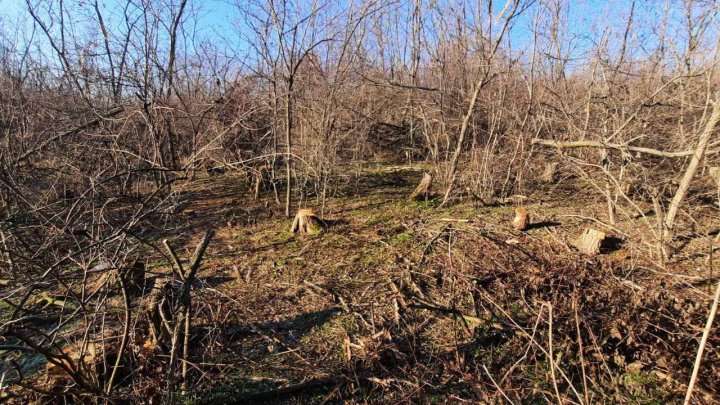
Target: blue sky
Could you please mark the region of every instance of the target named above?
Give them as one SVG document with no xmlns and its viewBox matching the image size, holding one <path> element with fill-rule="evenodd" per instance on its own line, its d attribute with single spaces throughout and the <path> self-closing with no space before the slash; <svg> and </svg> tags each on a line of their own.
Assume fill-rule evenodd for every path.
<svg viewBox="0 0 720 405">
<path fill-rule="evenodd" d="M 232 18 L 237 15 L 237 10 L 231 0 L 190 0 L 189 5 L 198 11 L 200 18 L 200 31 L 209 36 L 226 35 L 228 31 L 233 29 L 233 23 Z M 27 20 L 25 0 L 0 0 L 0 17 L 5 25 L 14 23 L 23 24 L 30 24 Z M 114 8 L 125 3 L 125 0 L 99 0 L 101 7 Z M 66 5 L 71 5 L 74 1 L 66 1 Z M 30 0 L 33 4 L 38 0 Z M 90 0 L 84 3 L 91 3 Z"/>
<path fill-rule="evenodd" d="M 233 31 L 239 15 L 233 0 L 190 0 L 191 6 L 198 11 L 200 18 L 199 30 L 203 35 L 214 36 L 224 36 Z M 579 29 L 590 26 L 598 16 L 609 11 L 610 20 L 625 14 L 628 2 L 623 0 L 576 0 L 571 2 L 570 13 L 569 17 L 575 27 Z M 0 14 L 5 22 L 11 21 L 20 23 L 24 22 L 17 17 L 25 15 L 25 0 L 0 0 Z M 101 6 L 112 7 L 123 4 L 125 0 L 100 0 Z M 526 14 L 519 25 L 529 25 L 531 14 Z M 502 9 L 504 1 L 496 1 L 495 6 L 498 10 Z M 526 30 L 516 28 L 515 35 L 522 35 Z M 70 5 L 73 1 L 66 1 Z"/>
<path fill-rule="evenodd" d="M 567 21 L 566 28 L 561 34 L 563 38 L 563 45 L 572 56 L 580 57 L 605 33 L 608 37 L 608 49 L 617 48 L 629 13 L 630 0 L 570 0 L 570 6 L 561 17 Z M 240 14 L 234 0 L 190 0 L 190 7 L 198 13 L 199 19 L 197 23 L 196 32 L 200 39 L 205 38 L 222 48 L 227 47 L 232 52 L 242 53 L 247 46 L 240 37 L 238 31 Z M 7 35 L 13 31 L 15 27 L 30 27 L 30 20 L 25 13 L 25 0 L 0 0 L 0 20 L 3 32 Z M 657 24 L 668 1 L 681 11 L 682 2 L 675 0 L 637 0 L 635 15 L 636 24 L 649 27 L 648 23 Z M 517 50 L 527 49 L 532 41 L 530 35 L 535 13 L 540 2 L 536 2 L 535 8 L 529 10 L 517 20 L 509 36 L 512 46 Z M 642 44 L 652 49 L 652 42 L 656 40 L 656 33 L 646 29 L 634 31 L 630 39 L 637 50 Z M 126 0 L 100 0 L 100 4 L 109 10 L 118 8 Z M 672 35 L 674 27 L 682 26 L 681 15 L 676 11 L 670 29 Z M 684 41 L 679 33 L 675 33 L 678 48 L 684 46 Z M 461 0 L 440 0 L 441 4 L 457 5 Z M 505 2 L 501 0 L 493 2 L 498 12 L 502 8 Z M 83 2 L 66 0 L 66 5 L 78 4 Z M 639 58 L 648 57 L 641 53 L 632 56 Z M 399 0 L 399 5 L 407 5 L 406 0 Z M 85 5 L 86 13 L 92 10 L 89 6 Z"/>
</svg>

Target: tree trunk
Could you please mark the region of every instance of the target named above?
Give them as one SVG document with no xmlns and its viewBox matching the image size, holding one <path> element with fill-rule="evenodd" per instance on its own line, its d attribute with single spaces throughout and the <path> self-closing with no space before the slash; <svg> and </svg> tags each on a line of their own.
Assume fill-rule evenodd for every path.
<svg viewBox="0 0 720 405">
<path fill-rule="evenodd" d="M 673 231 L 674 221 L 677 215 L 679 207 L 683 200 L 689 188 L 690 183 L 696 172 L 700 162 L 707 148 L 709 140 L 720 117 L 720 97 L 712 102 L 712 112 L 699 138 L 697 146 L 689 164 L 668 209 L 667 215 L 665 219 L 665 225 L 667 236 L 671 236 Z"/>
<path fill-rule="evenodd" d="M 292 94 L 291 96 L 292 88 L 292 78 L 290 78 L 288 84 L 288 92 L 286 98 L 286 173 L 286 190 L 285 213 L 286 217 L 290 218 L 290 212 L 292 189 L 292 162 L 291 147 L 292 117 Z"/>
<path fill-rule="evenodd" d="M 519 0 L 514 0 L 512 9 L 508 15 L 504 18 L 503 24 L 498 36 L 493 43 L 492 48 L 488 56 L 484 62 L 488 65 L 479 76 L 474 89 L 473 94 L 462 122 L 460 132 L 456 146 L 450 162 L 447 188 L 443 200 L 442 204 L 444 204 L 449 200 L 454 184 L 456 178 L 458 161 L 469 125 L 471 119 L 481 90 L 487 82 L 491 69 L 491 64 L 499 46 L 503 38 L 508 25 L 515 13 L 519 5 Z M 504 15 L 504 9 L 501 15 Z M 510 4 L 509 1 L 506 6 Z"/>
</svg>

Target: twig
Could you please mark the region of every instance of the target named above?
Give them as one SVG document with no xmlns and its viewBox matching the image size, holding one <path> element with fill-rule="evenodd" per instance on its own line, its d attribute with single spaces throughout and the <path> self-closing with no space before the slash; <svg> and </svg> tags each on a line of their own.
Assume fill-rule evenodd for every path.
<svg viewBox="0 0 720 405">
<path fill-rule="evenodd" d="M 520 326 L 505 310 L 490 297 L 490 295 L 485 293 L 484 290 L 478 287 L 477 290 L 488 302 L 502 313 L 522 335 L 529 339 L 545 356 L 551 357 L 550 353 L 539 343 Z M 582 402 L 582 398 L 573 385 L 571 381 L 562 369 L 558 367 L 557 369 L 563 378 L 567 383 L 581 404 Z"/>
<path fill-rule="evenodd" d="M 417 263 L 422 264 L 430 248 L 435 241 L 442 236 L 450 225 L 446 224 L 447 225 L 444 225 L 442 229 L 427 242 L 420 259 Z"/>
<path fill-rule="evenodd" d="M 577 334 L 577 338 L 579 349 L 579 358 L 581 366 L 583 388 L 584 392 L 584 398 L 586 404 L 590 404 L 589 396 L 588 392 L 586 370 L 585 366 L 584 351 L 584 347 L 580 327 L 578 311 L 578 301 L 576 296 L 573 301 L 573 306 L 575 318 L 575 322 Z"/>
<path fill-rule="evenodd" d="M 218 404 L 252 404 L 265 401 L 280 401 L 286 398 L 291 397 L 301 392 L 315 389 L 336 387 L 345 383 L 346 378 L 342 376 L 332 376 L 330 377 L 314 379 L 298 384 L 292 385 L 271 390 L 241 395 L 230 401 L 226 399 L 216 402 Z"/>
<path fill-rule="evenodd" d="M 694 386 L 697 380 L 703 353 L 706 346 L 708 337 L 711 331 L 713 321 L 717 312 L 718 304 L 720 300 L 720 282 L 718 282 L 713 302 L 706 323 L 696 357 L 691 377 L 684 402 L 685 405 L 689 404 L 691 399 Z"/>
<path fill-rule="evenodd" d="M 164 243 L 175 263 L 179 268 L 180 276 L 183 282 L 178 297 L 173 305 L 173 314 L 181 314 L 173 330 L 172 335 L 170 358 L 168 369 L 168 399 L 172 402 L 174 394 L 174 380 L 175 364 L 178 357 L 177 353 L 178 349 L 178 337 L 180 329 L 180 325 L 184 323 L 183 350 L 182 375 L 182 383 L 181 387 L 183 396 L 186 392 L 187 388 L 187 359 L 189 355 L 189 337 L 191 318 L 191 301 L 190 290 L 196 274 L 199 269 L 201 262 L 209 244 L 214 234 L 214 230 L 210 229 L 204 235 L 197 247 L 190 262 L 190 269 L 184 272 L 177 256 L 166 240 Z"/>
<path fill-rule="evenodd" d="M 50 144 L 64 137 L 73 135 L 85 129 L 98 124 L 101 120 L 99 117 L 84 124 L 53 136 L 41 143 L 41 144 L 30 149 L 25 152 L 15 160 L 14 165 L 17 165 L 30 157 L 30 156 L 44 148 Z M 120 106 L 112 109 L 103 114 L 105 119 L 118 114 L 124 111 L 124 107 Z"/>
<path fill-rule="evenodd" d="M 448 218 L 438 218 L 433 220 L 443 222 L 450 222 L 469 223 L 474 221 L 471 219 Z"/>
<path fill-rule="evenodd" d="M 544 229 L 548 234 L 553 239 L 560 244 L 563 245 L 568 252 L 572 252 L 572 250 L 568 245 L 568 244 L 556 237 L 548 228 L 544 228 Z"/>
<path fill-rule="evenodd" d="M 118 271 L 118 276 L 121 286 L 125 312 L 125 320 L 122 337 L 116 360 L 106 386 L 106 394 L 111 396 L 114 380 L 121 363 L 123 354 L 129 340 L 131 321 L 130 301 L 128 292 L 127 281 L 121 271 Z"/>
<path fill-rule="evenodd" d="M 555 373 L 555 364 L 553 356 L 553 341 L 552 337 L 553 333 L 553 309 L 552 304 L 548 302 L 547 304 L 548 308 L 549 325 L 548 344 L 549 360 L 553 385 L 558 402 L 559 405 L 563 403 L 559 390 Z"/>
<path fill-rule="evenodd" d="M 482 367 L 493 384 L 496 388 L 502 395 L 510 404 L 514 405 L 514 402 L 510 399 L 496 382 L 493 378 L 492 376 L 485 365 L 482 366 Z"/>
</svg>

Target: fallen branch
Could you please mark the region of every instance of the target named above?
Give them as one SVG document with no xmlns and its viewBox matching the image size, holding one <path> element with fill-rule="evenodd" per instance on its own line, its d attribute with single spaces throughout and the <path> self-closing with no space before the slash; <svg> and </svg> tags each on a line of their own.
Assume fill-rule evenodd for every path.
<svg viewBox="0 0 720 405">
<path fill-rule="evenodd" d="M 572 141 L 566 142 L 541 139 L 534 139 L 532 142 L 533 145 L 552 147 L 560 149 L 585 148 L 590 148 L 609 149 L 624 152 L 635 152 L 650 155 L 669 158 L 679 158 L 691 156 L 695 153 L 695 150 L 690 150 L 669 152 L 645 147 L 632 146 L 625 144 L 613 143 L 597 141 Z M 720 152 L 719 149 L 714 151 L 709 151 L 705 154 L 714 154 Z"/>
<path fill-rule="evenodd" d="M 494 322 L 489 322 L 477 317 L 465 314 L 458 310 L 441 306 L 425 300 L 414 298 L 415 303 L 410 304 L 409 307 L 436 311 L 448 315 L 456 316 L 462 318 L 463 320 L 476 326 L 483 325 L 489 326 L 498 330 L 506 330 L 506 328 L 501 324 Z"/>
<path fill-rule="evenodd" d="M 706 323 L 697 353 L 691 377 L 684 402 L 685 405 L 689 404 L 692 398 L 693 390 L 698 377 L 701 362 L 708 338 L 711 332 L 712 326 L 718 307 L 720 300 L 720 281 L 716 288 L 714 297 Z"/>
<path fill-rule="evenodd" d="M 324 388 L 328 389 L 336 387 L 345 383 L 348 380 L 342 376 L 332 376 L 330 377 L 313 379 L 303 383 L 288 386 L 266 391 L 241 395 L 230 401 L 225 403 L 226 399 L 216 402 L 218 404 L 246 404 L 262 402 L 277 402 L 295 395 L 302 392 L 317 389 Z"/>
</svg>

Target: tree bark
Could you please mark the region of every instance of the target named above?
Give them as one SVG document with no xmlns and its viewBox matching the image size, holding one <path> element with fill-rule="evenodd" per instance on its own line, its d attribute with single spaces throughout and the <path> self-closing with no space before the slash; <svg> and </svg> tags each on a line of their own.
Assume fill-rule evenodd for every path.
<svg viewBox="0 0 720 405">
<path fill-rule="evenodd" d="M 587 228 L 576 242 L 576 247 L 583 253 L 590 255 L 598 254 L 600 251 L 601 245 L 606 236 L 605 232 L 598 231 L 594 229 Z"/>
<path fill-rule="evenodd" d="M 288 83 L 288 93 L 286 97 L 286 176 L 286 190 L 285 213 L 286 217 L 290 218 L 290 210 L 292 194 L 292 156 L 291 147 L 292 117 L 292 98 L 291 94 L 292 90 L 292 77 Z"/>
</svg>

